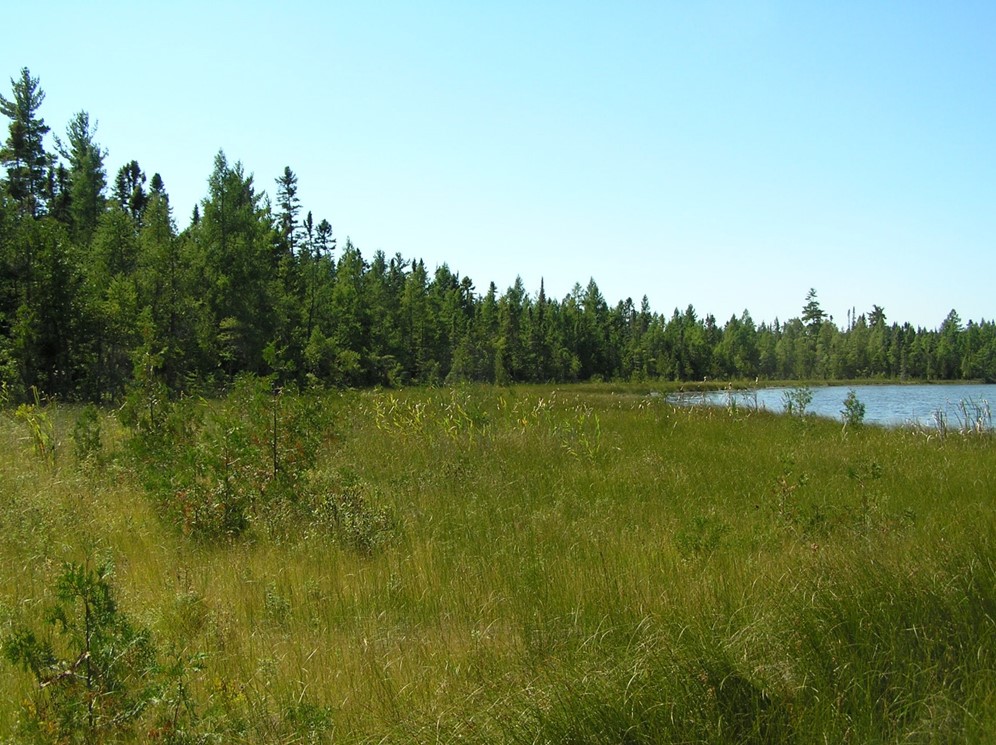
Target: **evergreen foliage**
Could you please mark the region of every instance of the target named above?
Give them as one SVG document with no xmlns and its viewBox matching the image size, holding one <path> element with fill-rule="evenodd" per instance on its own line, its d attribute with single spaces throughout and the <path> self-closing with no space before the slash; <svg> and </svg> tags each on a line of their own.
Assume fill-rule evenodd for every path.
<svg viewBox="0 0 996 745">
<path fill-rule="evenodd" d="M 36 700 L 30 704 L 24 728 L 30 739 L 45 742 L 105 742 L 117 740 L 150 703 L 153 696 L 154 653 L 148 633 L 134 625 L 118 608 L 109 580 L 110 569 L 106 564 L 94 568 L 87 565 L 71 564 L 66 566 L 57 583 L 57 601 L 45 618 L 55 633 L 39 637 L 29 628 L 16 629 L 3 647 L 7 659 L 31 672 L 38 682 Z"/>
<path fill-rule="evenodd" d="M 108 199 L 104 151 L 95 141 L 96 128 L 85 111 L 74 116 L 56 149 L 64 164 L 44 150 L 45 123 L 38 114 L 45 94 L 26 68 L 0 103 L 11 125 L 1 153 L 7 174 L 0 187 L 0 379 L 20 398 L 35 385 L 44 393 L 82 399 L 119 398 L 145 359 L 157 359 L 157 373 L 171 391 L 221 386 L 243 372 L 278 375 L 282 382 L 362 386 L 478 381 L 499 383 L 604 380 L 850 380 L 863 378 L 996 381 L 996 325 L 990 320 L 963 322 L 954 309 L 935 330 L 887 321 L 884 307 L 875 304 L 867 314 L 849 313 L 846 328 L 839 328 L 820 306 L 815 289 L 810 289 L 796 318 L 757 323 L 747 310 L 723 323 L 690 305 L 667 316 L 629 298 L 611 304 L 592 277 L 560 299 L 548 296 L 543 281 L 535 294 L 519 278 L 504 291 L 491 283 L 484 292 L 447 265 L 431 268 L 418 258 L 365 254 L 348 238 L 338 245 L 329 220 L 302 213 L 297 176 L 288 166 L 276 181 L 276 211 L 241 165 L 218 152 L 205 196 L 185 230 L 177 231 L 163 179 L 155 173 L 146 191 L 146 174 L 134 159 L 118 170 Z"/>
<path fill-rule="evenodd" d="M 82 110 L 71 120 L 67 130 L 67 141 L 65 145 L 57 140 L 59 153 L 68 163 L 69 182 L 68 211 L 74 239 L 82 246 L 88 245 L 99 219 L 105 208 L 106 171 L 104 165 L 105 153 L 95 141 L 96 125 L 91 127 L 88 113 Z"/>
<path fill-rule="evenodd" d="M 32 78 L 27 67 L 21 70 L 20 78 L 11 78 L 13 96 L 9 100 L 0 95 L 0 113 L 10 119 L 8 139 L 0 151 L 0 161 L 8 171 L 4 189 L 25 213 L 35 216 L 44 212 L 46 190 L 46 179 L 51 160 L 44 149 L 43 140 L 50 127 L 37 115 L 46 95 L 40 87 L 38 78 Z"/>
</svg>

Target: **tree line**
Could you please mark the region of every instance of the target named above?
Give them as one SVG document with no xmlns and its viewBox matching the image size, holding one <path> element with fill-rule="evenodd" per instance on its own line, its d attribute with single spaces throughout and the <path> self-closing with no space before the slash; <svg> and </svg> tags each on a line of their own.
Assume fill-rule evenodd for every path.
<svg viewBox="0 0 996 745">
<path fill-rule="evenodd" d="M 815 290 L 810 290 L 799 315 L 784 322 L 756 323 L 747 311 L 722 323 L 690 306 L 667 315 L 653 312 L 646 297 L 609 304 L 593 279 L 559 299 L 547 297 L 543 282 L 534 294 L 519 279 L 502 292 L 492 283 L 482 292 L 445 264 L 430 270 L 422 260 L 376 252 L 367 258 L 349 238 L 339 245 L 329 222 L 302 210 L 296 174 L 288 167 L 275 180 L 274 202 L 242 166 L 217 153 L 206 191 L 185 229 L 177 230 L 164 181 L 131 160 L 108 182 L 107 155 L 86 112 L 75 114 L 53 148 L 45 147 L 49 129 L 40 114 L 45 93 L 26 67 L 12 82 L 11 98 L 0 96 L 0 112 L 10 120 L 0 159 L 7 175 L 0 182 L 0 381 L 9 395 L 22 396 L 32 389 L 72 399 L 116 399 L 135 379 L 162 381 L 173 391 L 223 385 L 239 373 L 276 374 L 281 380 L 351 386 L 489 382 L 560 382 L 594 380 L 809 379 L 841 380 L 873 377 L 934 380 L 977 379 L 996 382 L 996 325 L 991 321 L 963 322 L 953 309 L 936 330 L 888 322 L 883 307 L 849 315 L 841 328 L 821 308 Z"/>
</svg>

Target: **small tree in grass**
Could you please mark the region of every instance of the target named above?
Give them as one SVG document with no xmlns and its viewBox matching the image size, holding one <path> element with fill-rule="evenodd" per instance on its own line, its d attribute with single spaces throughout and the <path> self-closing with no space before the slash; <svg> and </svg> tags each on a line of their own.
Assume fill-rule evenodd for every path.
<svg viewBox="0 0 996 745">
<path fill-rule="evenodd" d="M 92 569 L 89 565 L 67 564 L 56 586 L 57 602 L 46 615 L 47 629 L 40 635 L 27 628 L 16 629 L 4 642 L 4 654 L 9 661 L 32 673 L 38 684 L 36 695 L 26 708 L 23 724 L 26 734 L 39 741 L 96 743 L 110 741 L 127 732 L 150 703 L 155 692 L 155 652 L 147 632 L 133 625 L 118 608 L 109 582 L 110 568 L 105 564 Z"/>
<path fill-rule="evenodd" d="M 812 401 L 813 395 L 812 389 L 807 386 L 800 386 L 783 392 L 782 399 L 785 413 L 801 417 L 805 417 L 809 406 Z"/>
<path fill-rule="evenodd" d="M 860 401 L 854 389 L 850 389 L 844 400 L 841 413 L 845 426 L 857 426 L 862 424 L 865 416 L 866 410 L 865 404 Z"/>
</svg>

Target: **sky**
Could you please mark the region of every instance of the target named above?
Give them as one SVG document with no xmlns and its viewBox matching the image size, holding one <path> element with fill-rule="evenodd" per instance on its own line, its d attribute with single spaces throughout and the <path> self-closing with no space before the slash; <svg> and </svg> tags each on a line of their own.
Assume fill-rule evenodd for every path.
<svg viewBox="0 0 996 745">
<path fill-rule="evenodd" d="M 953 308 L 964 321 L 996 318 L 996 42 L 996 2 L 725 2 L 721 1 L 375 2 L 49 2 L 5 2 L 0 91 L 27 66 L 47 95 L 39 114 L 63 138 L 71 116 L 84 109 L 97 124 L 109 176 L 134 158 L 148 174 L 161 173 L 180 230 L 204 196 L 216 153 L 239 162 L 272 199 L 285 165 L 296 172 L 303 212 L 329 220 L 340 243 L 348 236 L 368 260 L 378 249 L 470 277 L 481 295 L 493 280 L 501 293 L 520 275 L 528 292 L 561 298 L 593 278 L 609 304 L 646 295 L 653 310 L 667 315 L 690 306 L 723 322 L 747 309 L 756 322 L 799 316 L 810 288 L 841 327 L 849 311 L 883 306 L 888 320 L 936 329 Z"/>
</svg>

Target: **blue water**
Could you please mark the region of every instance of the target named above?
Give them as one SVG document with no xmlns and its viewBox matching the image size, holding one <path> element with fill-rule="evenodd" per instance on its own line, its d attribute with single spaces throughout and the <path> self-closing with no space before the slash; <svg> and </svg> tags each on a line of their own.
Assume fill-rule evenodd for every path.
<svg viewBox="0 0 996 745">
<path fill-rule="evenodd" d="M 936 427 L 941 419 L 950 428 L 976 427 L 975 420 L 980 419 L 983 427 L 991 429 L 993 425 L 990 403 L 996 408 L 996 385 L 888 385 L 811 387 L 812 400 L 807 409 L 811 414 L 841 420 L 845 397 L 852 388 L 866 408 L 864 423 L 888 426 L 917 426 Z M 774 412 L 785 411 L 785 396 L 792 388 L 767 388 L 754 391 L 726 391 L 680 394 L 671 398 L 675 403 L 730 406 L 731 400 L 738 407 L 759 408 Z"/>
</svg>

